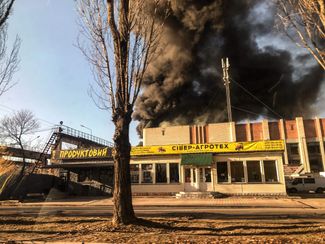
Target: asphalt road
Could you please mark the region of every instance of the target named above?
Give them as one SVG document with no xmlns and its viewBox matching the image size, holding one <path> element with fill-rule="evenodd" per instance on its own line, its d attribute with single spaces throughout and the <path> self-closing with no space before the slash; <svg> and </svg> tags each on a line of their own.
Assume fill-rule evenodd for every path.
<svg viewBox="0 0 325 244">
<path fill-rule="evenodd" d="M 305 208 L 225 208 L 211 206 L 211 207 L 203 206 L 205 207 L 181 206 L 170 206 L 166 207 L 160 206 L 135 206 L 135 211 L 138 217 L 187 217 L 211 219 L 218 218 L 245 218 L 252 219 L 297 218 L 304 218 L 323 219 L 325 223 L 325 209 Z M 0 216 L 67 216 L 90 216 L 94 217 L 101 216 L 111 216 L 113 211 L 113 206 L 0 206 Z"/>
</svg>

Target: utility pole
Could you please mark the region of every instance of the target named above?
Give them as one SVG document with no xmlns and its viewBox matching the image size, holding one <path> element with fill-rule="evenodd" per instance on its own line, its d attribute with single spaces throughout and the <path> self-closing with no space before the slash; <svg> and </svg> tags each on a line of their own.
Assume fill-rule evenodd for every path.
<svg viewBox="0 0 325 244">
<path fill-rule="evenodd" d="M 222 58 L 221 60 L 223 72 L 223 76 L 224 84 L 226 88 L 226 96 L 227 108 L 228 118 L 228 122 L 232 122 L 232 116 L 231 105 L 230 92 L 229 83 L 230 85 L 228 70 L 230 66 L 229 63 L 228 58 Z"/>
</svg>

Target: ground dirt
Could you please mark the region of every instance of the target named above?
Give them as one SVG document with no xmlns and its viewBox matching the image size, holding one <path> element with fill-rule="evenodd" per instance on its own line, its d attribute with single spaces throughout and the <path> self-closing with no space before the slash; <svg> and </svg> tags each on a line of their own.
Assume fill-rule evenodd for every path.
<svg viewBox="0 0 325 244">
<path fill-rule="evenodd" d="M 56 242 L 58 241 L 71 242 L 134 243 L 246 243 L 325 243 L 325 221 L 321 220 L 287 219 L 211 219 L 205 219 L 189 217 L 161 218 L 147 218 L 143 219 L 136 225 L 129 225 L 117 228 L 112 226 L 109 217 L 79 217 L 41 216 L 36 218 L 28 217 L 0 217 L 0 242 L 17 243 L 24 241 Z"/>
</svg>

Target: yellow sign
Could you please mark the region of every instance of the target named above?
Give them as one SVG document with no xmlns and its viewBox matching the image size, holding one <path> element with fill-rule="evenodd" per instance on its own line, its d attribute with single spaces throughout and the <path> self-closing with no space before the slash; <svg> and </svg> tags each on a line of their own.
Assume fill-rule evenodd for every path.
<svg viewBox="0 0 325 244">
<path fill-rule="evenodd" d="M 271 140 L 267 141 L 245 142 L 228 142 L 222 143 L 200 144 L 184 144 L 172 145 L 150 146 L 140 146 L 131 148 L 131 156 L 161 155 L 176 154 L 206 153 L 225 153 L 248 152 L 280 151 L 284 151 L 284 142 L 281 140 Z M 111 149 L 107 147 L 103 148 L 78 149 L 74 150 L 62 150 L 56 153 L 53 150 L 53 158 L 66 160 L 67 159 L 79 159 L 100 158 L 104 158 L 111 157 Z"/>
<path fill-rule="evenodd" d="M 272 140 L 268 141 L 244 142 L 215 143 L 207 144 L 185 144 L 173 145 L 151 146 L 132 147 L 131 152 L 131 156 L 157 155 L 178 154 L 203 153 L 221 153 L 244 152 L 252 152 L 275 151 L 284 151 L 284 142 L 281 140 Z"/>
<path fill-rule="evenodd" d="M 55 154 L 54 153 L 53 158 L 64 159 L 73 159 L 92 158 L 105 158 L 111 156 L 111 150 L 107 147 L 103 148 L 94 148 L 86 149 L 66 150 L 62 150 L 57 153 L 59 154 Z M 53 153 L 55 152 L 54 150 Z"/>
</svg>

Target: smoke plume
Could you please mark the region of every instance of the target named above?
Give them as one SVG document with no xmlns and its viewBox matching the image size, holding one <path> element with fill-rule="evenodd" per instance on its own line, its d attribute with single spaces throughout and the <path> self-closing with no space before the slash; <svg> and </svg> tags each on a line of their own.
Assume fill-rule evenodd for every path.
<svg viewBox="0 0 325 244">
<path fill-rule="evenodd" d="M 225 89 L 222 79 L 222 71 L 220 61 L 221 57 L 228 57 L 230 62 L 231 94 L 233 117 L 235 121 L 248 118 L 252 119 L 262 115 L 275 118 L 283 118 L 287 119 L 297 116 L 308 116 L 312 112 L 311 107 L 317 99 L 324 77 L 323 70 L 316 65 L 304 65 L 310 62 L 310 58 L 304 54 L 299 55 L 277 47 L 273 42 L 268 43 L 268 37 L 274 30 L 275 9 L 260 1 L 228 0 L 170 0 L 170 13 L 165 24 L 165 31 L 162 37 L 163 52 L 152 62 L 147 73 L 142 92 L 137 101 L 133 117 L 140 122 L 138 128 L 160 126 L 166 123 L 170 125 L 183 124 L 194 124 L 227 121 Z M 239 85 L 262 101 L 276 113 L 271 112 L 245 92 Z M 260 45 L 259 40 L 264 40 L 264 45 Z M 294 67 L 300 67 L 299 71 Z"/>
</svg>

